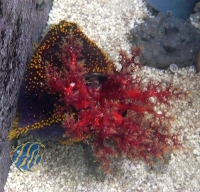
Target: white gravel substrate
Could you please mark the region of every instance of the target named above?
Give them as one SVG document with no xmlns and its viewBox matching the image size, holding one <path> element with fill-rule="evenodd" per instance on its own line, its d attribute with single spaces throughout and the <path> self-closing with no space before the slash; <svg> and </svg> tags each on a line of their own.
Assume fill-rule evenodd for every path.
<svg viewBox="0 0 200 192">
<path fill-rule="evenodd" d="M 5 187 L 5 192 L 72 192 L 80 191 L 91 192 L 128 192 L 169 191 L 186 192 L 184 191 L 200 192 L 200 91 L 200 74 L 196 74 L 194 68 L 183 69 L 174 74 L 169 71 L 161 71 L 145 67 L 141 74 L 147 79 L 152 78 L 156 80 L 170 81 L 190 92 L 190 97 L 184 101 L 177 101 L 175 106 L 171 113 L 173 113 L 176 119 L 172 124 L 172 128 L 180 133 L 184 146 L 184 150 L 174 152 L 169 159 L 170 162 L 157 165 L 152 169 L 141 161 L 130 161 L 125 158 L 118 159 L 113 162 L 111 172 L 100 179 L 101 174 L 87 174 L 90 167 L 87 162 L 85 157 L 83 148 L 81 144 L 76 144 L 71 146 L 61 145 L 55 141 L 42 141 L 46 147 L 42 152 L 42 160 L 38 167 L 38 171 L 24 174 L 20 172 L 13 166 L 11 167 Z M 143 17 L 148 14 L 146 6 L 142 0 L 94 0 L 54 0 L 54 4 L 50 14 L 48 24 L 57 24 L 60 20 L 64 19 L 77 22 L 86 34 L 108 53 L 114 61 L 117 61 L 118 53 L 118 49 L 123 49 L 128 50 L 130 45 L 127 43 L 126 36 L 130 29 L 138 23 L 142 22 Z M 28 141 L 41 141 L 31 136 L 27 136 L 20 139 L 19 144 Z"/>
</svg>

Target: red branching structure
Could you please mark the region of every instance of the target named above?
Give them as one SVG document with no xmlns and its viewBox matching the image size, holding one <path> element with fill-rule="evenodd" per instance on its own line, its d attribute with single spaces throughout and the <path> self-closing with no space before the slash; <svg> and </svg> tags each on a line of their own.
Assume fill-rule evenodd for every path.
<svg viewBox="0 0 200 192">
<path fill-rule="evenodd" d="M 45 68 L 46 72 L 46 83 L 51 93 L 59 93 L 60 97 L 58 113 L 65 113 L 63 125 L 66 129 L 65 137 L 73 139 L 79 139 L 91 144 L 97 160 L 102 162 L 106 169 L 109 167 L 110 157 L 126 155 L 129 159 L 137 158 L 144 159 L 147 163 L 152 163 L 154 158 L 160 159 L 167 151 L 181 146 L 179 141 L 177 135 L 171 133 L 169 125 L 170 119 L 167 115 L 167 109 L 171 106 L 170 101 L 177 99 L 182 99 L 186 94 L 181 90 L 170 85 L 164 86 L 160 83 L 155 83 L 151 81 L 144 87 L 141 77 L 132 78 L 132 74 L 135 69 L 140 67 L 136 60 L 140 53 L 140 48 L 133 49 L 129 58 L 126 53 L 122 51 L 120 53 L 120 62 L 123 69 L 119 72 L 107 72 L 101 75 L 104 81 L 101 81 L 97 78 L 95 79 L 96 83 L 86 78 L 87 74 L 84 70 L 84 63 L 76 62 L 80 55 L 82 47 L 81 43 L 76 39 L 72 37 L 67 41 L 62 44 L 62 53 L 58 55 L 62 61 L 63 67 L 59 69 L 48 63 Z M 163 105 L 166 107 L 158 109 L 158 107 Z"/>
</svg>

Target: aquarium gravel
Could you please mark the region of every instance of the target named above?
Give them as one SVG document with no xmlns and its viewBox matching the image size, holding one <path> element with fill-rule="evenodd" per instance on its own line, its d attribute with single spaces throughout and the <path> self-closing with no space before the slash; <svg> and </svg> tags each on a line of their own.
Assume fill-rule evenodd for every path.
<svg viewBox="0 0 200 192">
<path fill-rule="evenodd" d="M 182 69 L 178 69 L 175 73 L 170 70 L 163 71 L 154 69 L 145 66 L 140 75 L 144 77 L 147 82 L 149 78 L 167 83 L 172 83 L 180 87 L 189 92 L 188 98 L 183 101 L 177 101 L 173 110 L 168 112 L 174 115 L 175 119 L 172 125 L 172 129 L 180 134 L 181 140 L 185 148 L 179 151 L 174 151 L 166 157 L 161 162 L 157 163 L 152 167 L 139 160 L 134 160 L 130 161 L 125 158 L 118 158 L 113 162 L 110 173 L 103 174 L 101 170 L 97 171 L 89 165 L 82 144 L 66 145 L 62 145 L 56 141 L 52 141 L 42 140 L 29 135 L 21 137 L 18 141 L 18 145 L 22 144 L 28 141 L 35 142 L 41 142 L 45 145 L 45 149 L 41 149 L 42 159 L 40 163 L 37 167 L 39 171 L 35 172 L 20 173 L 12 164 L 9 172 L 7 182 L 5 186 L 5 192 L 56 192 L 74 192 L 78 191 L 93 192 L 111 192 L 158 191 L 168 192 L 179 191 L 188 191 L 198 192 L 200 187 L 200 94 L 200 76 L 193 67 Z M 94 1 L 90 0 L 82 0 L 78 1 L 72 0 L 54 0 L 53 6 L 49 16 L 48 26 L 53 24 L 57 24 L 62 19 L 75 22 L 81 27 L 83 31 L 88 37 L 96 42 L 115 62 L 117 68 L 121 69 L 117 61 L 118 57 L 118 53 L 120 49 L 129 50 L 130 45 L 127 41 L 127 35 L 132 28 L 143 21 L 144 17 L 150 14 L 145 3 L 141 0 L 126 0 L 122 1 L 118 0 L 98 0 Z"/>
</svg>

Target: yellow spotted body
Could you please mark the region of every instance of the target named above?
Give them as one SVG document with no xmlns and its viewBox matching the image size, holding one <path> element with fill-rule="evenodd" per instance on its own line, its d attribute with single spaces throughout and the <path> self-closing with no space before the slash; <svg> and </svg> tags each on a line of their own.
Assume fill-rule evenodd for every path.
<svg viewBox="0 0 200 192">
<path fill-rule="evenodd" d="M 27 92 L 34 89 L 38 89 L 39 86 L 43 93 L 45 84 L 44 81 L 45 77 L 46 79 L 44 67 L 47 62 L 51 64 L 53 63 L 55 66 L 60 67 L 62 61 L 58 57 L 56 53 L 59 53 L 59 50 L 61 47 L 62 40 L 68 38 L 68 36 L 72 36 L 78 39 L 82 42 L 83 47 L 82 54 L 85 61 L 85 68 L 87 72 L 97 72 L 114 71 L 114 66 L 102 49 L 97 46 L 95 42 L 91 41 L 82 31 L 77 25 L 76 23 L 62 21 L 57 25 L 53 25 L 44 38 L 43 38 L 31 60 L 26 74 L 25 81 L 27 81 Z"/>
<path fill-rule="evenodd" d="M 58 113 L 55 111 L 59 111 L 59 106 L 55 106 L 60 97 L 58 94 L 51 93 L 51 90 L 48 89 L 45 83 L 46 75 L 45 70 L 46 64 L 51 64 L 57 68 L 61 70 L 63 64 L 61 59 L 59 56 L 63 50 L 62 49 L 62 44 L 68 40 L 71 36 L 79 41 L 82 46 L 81 53 L 81 57 L 77 58 L 77 62 L 81 62 L 84 61 L 84 68 L 86 73 L 89 72 L 101 73 L 110 71 L 115 71 L 114 65 L 109 59 L 107 55 L 92 41 L 83 33 L 76 23 L 69 22 L 65 21 L 61 21 L 58 25 L 54 25 L 49 29 L 44 37 L 41 41 L 37 46 L 35 44 L 35 52 L 30 60 L 28 67 L 25 72 L 25 75 L 20 92 L 19 103 L 18 117 L 15 122 L 12 130 L 11 130 L 8 138 L 11 140 L 18 137 L 22 134 L 24 134 L 30 131 L 34 132 L 38 130 L 49 128 L 49 131 L 39 133 L 44 135 L 54 131 L 61 132 L 65 130 L 62 126 L 62 122 L 64 117 L 64 113 Z"/>
</svg>

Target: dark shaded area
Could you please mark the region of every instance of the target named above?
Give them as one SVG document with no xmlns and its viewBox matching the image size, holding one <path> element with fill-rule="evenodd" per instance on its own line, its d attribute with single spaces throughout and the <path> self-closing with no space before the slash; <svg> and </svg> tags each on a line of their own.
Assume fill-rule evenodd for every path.
<svg viewBox="0 0 200 192">
<path fill-rule="evenodd" d="M 184 20 L 178 18 L 170 14 L 165 15 L 160 13 L 154 18 L 149 18 L 144 22 L 131 30 L 131 43 L 135 46 L 137 45 L 142 46 L 142 51 L 140 61 L 142 64 L 147 65 L 151 67 L 155 67 L 160 69 L 164 69 L 168 68 L 170 64 L 175 63 L 179 68 L 188 66 L 193 65 L 196 55 L 200 48 L 200 31 L 190 24 Z"/>
<path fill-rule="evenodd" d="M 91 146 L 91 145 L 81 142 L 83 143 L 81 143 L 84 150 L 85 163 L 87 168 L 86 175 L 87 176 L 91 175 L 98 181 L 104 182 L 102 181 L 104 181 L 106 176 L 106 171 L 105 173 L 101 166 L 101 163 L 95 161 L 95 158 L 93 150 Z"/>
<path fill-rule="evenodd" d="M 29 1 L 20 0 L 16 1 L 12 0 L 2 1 L 0 0 L 0 124 L 1 122 L 0 129 L 0 192 L 4 192 L 4 187 L 11 162 L 10 158 L 11 144 L 7 139 L 8 132 L 15 117 L 16 109 L 17 98 L 20 86 L 21 81 L 23 76 L 26 65 L 29 59 L 33 52 L 33 43 L 38 41 L 41 36 L 42 32 L 45 27 L 48 17 L 49 12 L 52 4 L 52 0 L 27 0 Z"/>
</svg>

